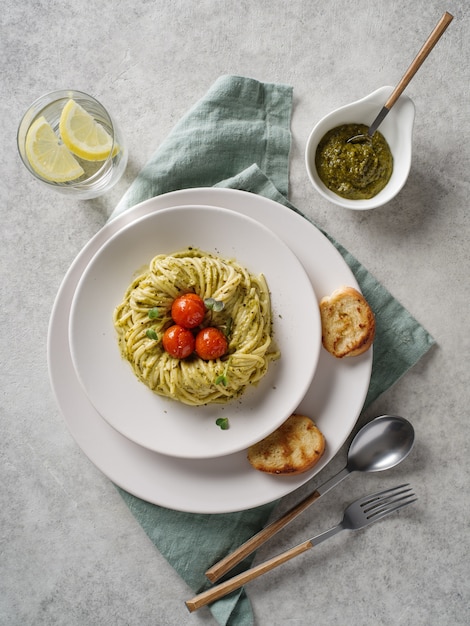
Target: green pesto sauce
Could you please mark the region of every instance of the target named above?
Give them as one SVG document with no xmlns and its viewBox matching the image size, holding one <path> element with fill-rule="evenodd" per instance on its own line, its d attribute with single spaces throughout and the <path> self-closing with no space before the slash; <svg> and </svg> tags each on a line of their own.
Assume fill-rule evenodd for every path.
<svg viewBox="0 0 470 626">
<path fill-rule="evenodd" d="M 361 124 L 345 124 L 332 129 L 323 137 L 318 146 L 315 157 L 315 163 L 320 179 L 330 190 L 344 198 L 357 200 L 371 198 L 378 194 L 387 184 L 391 176 L 393 168 L 393 158 L 387 142 L 381 133 L 376 131 L 371 140 L 355 143 L 347 143 L 347 140 L 356 135 L 367 135 L 368 126 Z"/>
</svg>

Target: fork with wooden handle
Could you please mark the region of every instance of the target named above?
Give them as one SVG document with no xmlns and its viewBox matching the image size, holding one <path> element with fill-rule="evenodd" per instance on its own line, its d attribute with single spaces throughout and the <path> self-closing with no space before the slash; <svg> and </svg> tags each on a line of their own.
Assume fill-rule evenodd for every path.
<svg viewBox="0 0 470 626">
<path fill-rule="evenodd" d="M 345 511 L 343 519 L 338 525 L 250 569 L 197 595 L 184 603 L 191 613 L 241 587 L 251 580 L 256 578 L 328 539 L 343 530 L 357 530 L 363 528 L 418 500 L 408 483 L 396 487 L 372 494 L 362 498 L 349 505 Z"/>
</svg>

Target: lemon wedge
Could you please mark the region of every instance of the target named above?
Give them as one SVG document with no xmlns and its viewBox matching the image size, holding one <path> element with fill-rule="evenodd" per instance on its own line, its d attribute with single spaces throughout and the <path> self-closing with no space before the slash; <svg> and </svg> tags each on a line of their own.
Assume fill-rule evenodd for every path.
<svg viewBox="0 0 470 626">
<path fill-rule="evenodd" d="M 108 158 L 113 148 L 113 139 L 103 127 L 82 107 L 71 98 L 63 108 L 60 120 L 59 127 L 62 140 L 71 152 L 85 160 L 92 161 L 102 161 Z M 117 153 L 118 149 L 113 150 L 113 156 Z"/>
<path fill-rule="evenodd" d="M 32 124 L 28 131 L 25 144 L 26 155 L 33 170 L 42 178 L 51 182 L 65 182 L 75 180 L 85 172 L 77 161 L 64 145 L 60 143 L 58 138 L 50 125 L 45 118 L 41 116 L 36 120 Z"/>
</svg>

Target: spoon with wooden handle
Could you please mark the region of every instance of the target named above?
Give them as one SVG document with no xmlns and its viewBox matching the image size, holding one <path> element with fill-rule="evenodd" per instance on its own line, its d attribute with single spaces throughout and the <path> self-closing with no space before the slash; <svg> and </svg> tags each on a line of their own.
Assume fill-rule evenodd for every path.
<svg viewBox="0 0 470 626">
<path fill-rule="evenodd" d="M 451 13 L 445 12 L 436 26 L 401 79 L 393 91 L 375 119 L 370 126 L 366 135 L 356 135 L 347 140 L 348 143 L 356 143 L 370 140 L 392 107 L 396 102 L 431 51 L 437 43 L 453 19 Z"/>
</svg>

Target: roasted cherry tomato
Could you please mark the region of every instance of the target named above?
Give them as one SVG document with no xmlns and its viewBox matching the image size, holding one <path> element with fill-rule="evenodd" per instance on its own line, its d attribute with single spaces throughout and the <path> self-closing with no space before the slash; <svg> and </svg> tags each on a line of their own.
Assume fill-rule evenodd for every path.
<svg viewBox="0 0 470 626">
<path fill-rule="evenodd" d="M 166 330 L 162 338 L 162 343 L 165 350 L 168 353 L 172 356 L 179 359 L 183 359 L 189 356 L 194 352 L 195 344 L 195 339 L 191 331 L 179 325 L 173 325 Z"/>
<path fill-rule="evenodd" d="M 201 330 L 196 336 L 195 345 L 196 352 L 199 357 L 204 360 L 209 360 L 216 359 L 222 356 L 227 352 L 228 344 L 226 337 L 219 329 L 212 327 L 208 327 Z"/>
<path fill-rule="evenodd" d="M 189 329 L 199 326 L 203 320 L 206 311 L 206 307 L 202 298 L 196 294 L 192 293 L 187 293 L 176 298 L 173 302 L 171 310 L 172 317 L 175 323 Z"/>
</svg>

